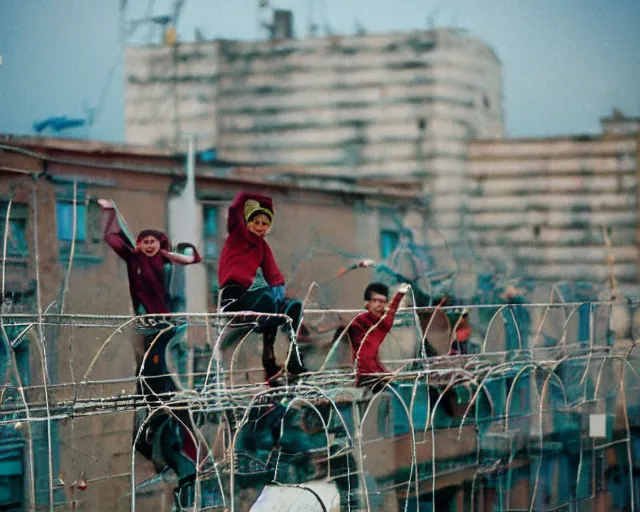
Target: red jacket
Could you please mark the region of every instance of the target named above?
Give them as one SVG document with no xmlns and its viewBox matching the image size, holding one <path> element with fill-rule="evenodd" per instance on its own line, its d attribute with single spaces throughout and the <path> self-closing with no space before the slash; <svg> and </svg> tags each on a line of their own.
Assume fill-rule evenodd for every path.
<svg viewBox="0 0 640 512">
<path fill-rule="evenodd" d="M 388 371 L 380 362 L 378 353 L 381 345 L 392 327 L 397 310 L 404 294 L 396 293 L 387 309 L 382 316 L 377 316 L 368 311 L 360 313 L 349 326 L 348 333 L 352 346 L 353 358 L 356 362 L 356 371 L 358 377 L 373 373 L 387 373 Z"/>
<path fill-rule="evenodd" d="M 108 245 L 126 262 L 127 266 L 130 293 L 133 304 L 135 314 L 143 313 L 140 308 L 141 305 L 147 314 L 166 314 L 172 312 L 167 304 L 167 292 L 165 282 L 165 264 L 172 262 L 159 253 L 151 257 L 137 251 L 119 226 L 116 211 L 112 209 L 104 212 L 103 217 L 103 236 Z M 159 232 L 161 249 L 169 250 L 169 241 L 164 233 Z M 197 251 L 193 247 L 195 254 L 195 263 L 200 262 L 201 258 Z"/>
<path fill-rule="evenodd" d="M 221 288 L 225 286 L 230 282 L 234 282 L 245 288 L 249 288 L 255 279 L 258 268 L 262 268 L 265 279 L 270 286 L 284 285 L 285 281 L 266 240 L 257 236 L 248 230 L 244 217 L 244 204 L 249 199 L 255 199 L 273 211 L 273 206 L 270 198 L 258 194 L 248 193 L 239 193 L 234 200 L 229 208 L 227 225 L 228 235 L 220 256 L 218 268 L 218 280 Z"/>
</svg>

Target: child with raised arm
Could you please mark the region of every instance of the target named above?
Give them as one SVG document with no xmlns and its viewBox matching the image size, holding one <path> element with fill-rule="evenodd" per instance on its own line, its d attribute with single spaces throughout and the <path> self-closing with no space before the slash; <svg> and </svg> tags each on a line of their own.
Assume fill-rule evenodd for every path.
<svg viewBox="0 0 640 512">
<path fill-rule="evenodd" d="M 387 309 L 389 290 L 385 284 L 375 282 L 368 285 L 364 293 L 365 311 L 357 315 L 351 323 L 348 329 L 348 333 L 352 347 L 353 357 L 356 364 L 357 385 L 366 385 L 381 378 L 371 374 L 388 373 L 387 369 L 381 363 L 379 357 L 379 349 L 392 327 L 396 313 L 402 299 L 408 292 L 411 287 L 407 284 L 401 284 Z"/>
<path fill-rule="evenodd" d="M 187 265 L 200 262 L 201 258 L 196 248 L 189 244 L 185 244 L 191 249 L 192 255 L 170 252 L 168 238 L 163 232 L 153 229 L 142 230 L 134 242 L 113 204 L 109 200 L 101 199 L 97 201 L 103 212 L 103 237 L 106 243 L 126 262 L 130 294 L 135 315 L 155 314 L 160 315 L 177 312 L 169 291 L 171 272 L 173 264 Z M 133 347 L 139 364 L 145 349 L 136 342 Z"/>
<path fill-rule="evenodd" d="M 277 264 L 270 247 L 265 238 L 271 227 L 274 216 L 273 202 L 270 198 L 259 194 L 240 192 L 229 207 L 227 225 L 228 235 L 221 253 L 218 268 L 218 277 L 221 290 L 221 311 L 252 311 L 260 313 L 284 313 L 292 319 L 291 330 L 296 333 L 303 313 L 300 300 L 285 299 L 285 279 Z M 260 329 L 263 334 L 263 348 L 262 361 L 268 381 L 280 372 L 281 368 L 275 361 L 274 347 L 278 326 L 282 321 L 271 319 L 259 320 Z M 288 360 L 287 370 L 293 374 L 299 374 L 305 371 L 295 344 Z M 250 289 L 256 277 L 258 269 L 262 269 L 263 276 L 269 286 L 265 288 Z"/>
<path fill-rule="evenodd" d="M 168 238 L 163 232 L 153 229 L 142 230 L 135 241 L 112 203 L 104 198 L 97 202 L 103 211 L 103 237 L 106 243 L 126 262 L 130 294 L 135 315 L 162 315 L 179 312 L 184 308 L 184 294 L 171 288 L 175 264 L 186 265 L 201 262 L 201 256 L 192 244 L 180 244 L 192 254 L 171 253 Z M 177 491 L 180 503 L 186 503 L 193 490 L 196 472 L 197 448 L 193 440 L 194 430 L 190 416 L 179 410 L 173 415 L 157 414 L 152 421 L 142 423 L 145 413 L 134 421 L 135 449 L 160 467 L 167 465 L 176 471 L 179 481 Z M 176 336 L 177 327 L 170 330 L 155 332 L 145 337 L 139 331 L 132 340 L 137 366 L 136 375 L 141 374 L 143 379 L 137 381 L 137 394 L 144 394 L 146 402 L 156 405 L 161 394 L 174 392 L 178 389 L 168 375 L 165 356 L 166 345 Z M 141 371 L 145 350 L 153 350 L 146 362 L 144 371 Z M 140 425 L 145 425 L 143 435 L 137 437 L 136 433 Z M 162 435 L 161 443 L 154 440 L 156 435 Z"/>
<path fill-rule="evenodd" d="M 163 232 L 153 229 L 146 229 L 140 232 L 134 244 L 118 220 L 118 215 L 112 203 L 105 199 L 99 199 L 98 203 L 103 211 L 103 237 L 107 244 L 126 262 L 127 266 L 130 293 L 136 315 L 151 314 L 165 314 L 172 313 L 171 300 L 168 294 L 168 270 L 167 266 L 175 263 L 186 265 L 200 262 L 201 258 L 196 248 L 190 244 L 193 254 L 188 255 L 170 252 L 168 238 Z"/>
</svg>

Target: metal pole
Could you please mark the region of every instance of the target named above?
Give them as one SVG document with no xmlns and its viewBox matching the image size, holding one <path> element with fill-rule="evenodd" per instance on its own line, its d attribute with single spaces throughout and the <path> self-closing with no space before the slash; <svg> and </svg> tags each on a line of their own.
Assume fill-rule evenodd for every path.
<svg viewBox="0 0 640 512">
<path fill-rule="evenodd" d="M 189 211 L 191 219 L 187 224 L 189 227 L 189 239 L 195 242 L 197 238 L 194 227 L 196 210 L 195 177 L 195 163 L 196 141 L 194 135 L 189 135 L 188 140 L 186 175 L 187 179 L 183 196 L 185 199 L 185 205 Z M 194 362 L 195 354 L 194 343 L 191 342 L 188 329 L 186 334 L 188 347 L 187 356 L 188 385 L 190 389 L 194 389 Z M 194 312 L 193 303 L 193 288 L 192 284 L 194 277 L 191 272 L 187 271 L 185 276 L 186 296 L 186 308 L 187 312 Z"/>
</svg>

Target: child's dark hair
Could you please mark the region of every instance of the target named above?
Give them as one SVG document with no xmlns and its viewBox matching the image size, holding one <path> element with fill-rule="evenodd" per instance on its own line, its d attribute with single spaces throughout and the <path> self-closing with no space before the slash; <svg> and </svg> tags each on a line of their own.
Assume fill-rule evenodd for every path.
<svg viewBox="0 0 640 512">
<path fill-rule="evenodd" d="M 262 209 L 261 209 L 254 212 L 248 217 L 246 222 L 248 223 L 254 220 L 257 216 L 262 215 L 266 216 L 268 219 L 270 224 L 272 220 L 272 218 Z"/>
<path fill-rule="evenodd" d="M 165 237 L 164 233 L 158 230 L 154 229 L 143 229 L 139 234 L 137 238 L 137 240 L 142 240 L 142 239 L 147 237 L 148 236 L 152 236 L 158 240 L 160 242 Z"/>
<path fill-rule="evenodd" d="M 376 293 L 382 295 L 388 298 L 389 290 L 388 286 L 382 283 L 378 282 L 373 282 L 368 285 L 365 290 L 364 295 L 364 300 L 367 301 L 371 300 L 372 293 Z"/>
<path fill-rule="evenodd" d="M 158 240 L 160 244 L 161 249 L 169 250 L 169 241 L 166 235 L 161 231 L 154 229 L 143 229 L 139 234 L 136 240 L 136 243 L 140 242 L 140 241 L 148 236 L 152 236 Z"/>
</svg>

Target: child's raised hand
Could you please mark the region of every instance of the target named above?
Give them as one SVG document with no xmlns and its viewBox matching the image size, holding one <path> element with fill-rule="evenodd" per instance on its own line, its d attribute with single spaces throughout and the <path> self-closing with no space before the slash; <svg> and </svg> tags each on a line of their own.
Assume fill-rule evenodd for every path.
<svg viewBox="0 0 640 512">
<path fill-rule="evenodd" d="M 159 252 L 160 254 L 174 263 L 187 264 L 195 263 L 196 259 L 194 255 L 189 255 L 172 252 L 168 251 L 165 249 L 160 249 Z"/>
<path fill-rule="evenodd" d="M 404 295 L 405 295 L 408 293 L 411 288 L 411 286 L 407 283 L 403 283 L 398 287 L 397 292 Z"/>
<path fill-rule="evenodd" d="M 103 210 L 114 209 L 114 207 L 110 200 L 104 199 L 98 199 L 97 202 L 98 204 Z"/>
</svg>

